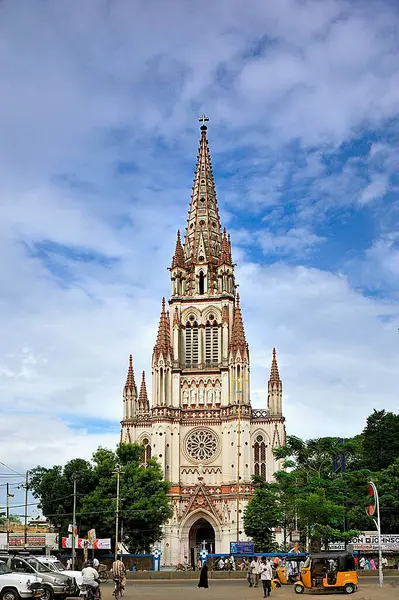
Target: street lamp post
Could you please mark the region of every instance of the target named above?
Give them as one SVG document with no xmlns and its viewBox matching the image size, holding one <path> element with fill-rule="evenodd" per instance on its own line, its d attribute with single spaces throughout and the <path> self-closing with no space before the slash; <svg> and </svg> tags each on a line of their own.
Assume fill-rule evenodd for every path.
<svg viewBox="0 0 399 600">
<path fill-rule="evenodd" d="M 369 490 L 369 495 L 373 497 L 374 503 L 367 505 L 366 510 L 368 515 L 373 518 L 374 523 L 377 529 L 378 539 L 378 544 L 379 562 L 378 566 L 379 578 L 379 587 L 383 587 L 383 578 L 382 555 L 381 525 L 380 516 L 380 512 L 378 491 L 373 481 L 368 482 Z M 372 517 L 376 512 L 376 518 Z"/>
</svg>

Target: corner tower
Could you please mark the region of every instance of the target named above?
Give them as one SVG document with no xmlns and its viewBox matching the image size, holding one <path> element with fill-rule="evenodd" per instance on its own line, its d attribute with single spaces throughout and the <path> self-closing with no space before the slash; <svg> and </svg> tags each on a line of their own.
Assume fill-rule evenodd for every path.
<svg viewBox="0 0 399 600">
<path fill-rule="evenodd" d="M 186 227 L 183 240 L 178 230 L 170 268 L 171 294 L 168 305 L 163 298 L 157 338 L 152 357 L 152 409 L 142 393 L 133 392 L 137 408 L 126 413 L 122 424 L 122 439 L 141 442 L 146 448 L 146 460 L 151 455 L 157 459 L 171 484 L 172 520 L 165 526 L 162 559 L 163 564 L 183 563 L 185 555 L 194 562 L 199 544 L 204 540 L 210 552 L 230 552 L 230 541 L 244 540 L 243 511 L 252 491 L 252 474 L 258 474 L 270 481 L 279 465 L 273 455 L 273 447 L 284 442 L 285 433 L 282 412 L 282 389 L 274 352 L 268 404 L 262 409 L 252 410 L 250 387 L 250 355 L 244 327 L 244 316 L 236 286 L 230 237 L 221 226 L 207 136 L 206 117 L 202 117 L 201 133 Z"/>
</svg>

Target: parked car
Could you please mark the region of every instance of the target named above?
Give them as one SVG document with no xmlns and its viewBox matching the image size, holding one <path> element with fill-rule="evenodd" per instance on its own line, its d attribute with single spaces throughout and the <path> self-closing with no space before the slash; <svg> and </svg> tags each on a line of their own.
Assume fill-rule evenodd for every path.
<svg viewBox="0 0 399 600">
<path fill-rule="evenodd" d="M 0 561 L 0 600 L 18 600 L 25 599 L 40 598 L 43 592 L 42 583 L 42 578 L 22 573 L 18 574 L 11 571 L 7 566 L 5 562 Z"/>
<path fill-rule="evenodd" d="M 0 552 L 0 561 L 5 562 L 7 566 L 13 573 L 33 575 L 41 578 L 43 590 L 42 600 L 49 600 L 66 598 L 74 591 L 76 584 L 72 578 L 60 573 L 54 573 L 34 556 L 28 553 L 22 552 L 19 553 L 5 552 Z"/>
<path fill-rule="evenodd" d="M 80 571 L 67 570 L 64 564 L 58 559 L 54 556 L 36 556 L 37 560 L 38 560 L 48 567 L 53 573 L 61 573 L 74 579 L 76 583 L 76 588 L 75 590 L 77 596 L 79 592 L 78 586 L 82 585 L 83 581 L 82 572 Z M 72 594 L 75 595 L 75 593 Z"/>
</svg>

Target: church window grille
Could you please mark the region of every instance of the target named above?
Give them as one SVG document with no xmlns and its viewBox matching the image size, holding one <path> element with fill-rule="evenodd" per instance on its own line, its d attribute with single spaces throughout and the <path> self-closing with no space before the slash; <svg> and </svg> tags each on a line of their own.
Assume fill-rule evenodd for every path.
<svg viewBox="0 0 399 600">
<path fill-rule="evenodd" d="M 255 442 L 254 447 L 254 469 L 255 475 L 260 475 L 264 479 L 266 479 L 266 444 L 262 435 L 258 435 Z"/>
<path fill-rule="evenodd" d="M 205 362 L 207 366 L 214 366 L 218 364 L 219 348 L 218 349 L 219 341 L 219 331 L 217 321 L 215 320 L 213 315 L 210 315 L 205 327 Z"/>
<path fill-rule="evenodd" d="M 188 321 L 186 325 L 186 367 L 198 367 L 198 324 L 195 320 L 193 321 Z"/>
</svg>

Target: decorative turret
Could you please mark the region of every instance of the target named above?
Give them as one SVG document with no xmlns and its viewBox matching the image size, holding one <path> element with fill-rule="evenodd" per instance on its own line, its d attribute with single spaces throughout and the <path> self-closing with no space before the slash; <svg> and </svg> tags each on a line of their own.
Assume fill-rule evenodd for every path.
<svg viewBox="0 0 399 600">
<path fill-rule="evenodd" d="M 123 395 L 124 419 L 129 419 L 135 417 L 137 412 L 137 389 L 134 376 L 133 363 L 132 356 L 130 353 L 129 359 L 129 363 L 127 376 L 126 383 L 124 387 Z"/>
<path fill-rule="evenodd" d="M 233 355 L 234 358 L 239 351 L 242 359 L 248 358 L 248 345 L 246 341 L 240 305 L 240 297 L 237 293 L 236 299 L 231 337 L 230 347 L 230 351 Z"/>
<path fill-rule="evenodd" d="M 165 297 L 163 297 L 162 302 L 162 306 L 160 318 L 157 338 L 153 354 L 157 361 L 162 354 L 164 359 L 165 360 L 172 355 L 172 348 L 170 336 L 170 325 L 169 316 L 165 309 Z"/>
<path fill-rule="evenodd" d="M 171 403 L 171 372 L 173 357 L 173 350 L 171 342 L 170 320 L 165 308 L 165 298 L 163 298 L 157 338 L 153 353 L 152 365 L 153 369 L 153 392 L 152 396 L 153 400 L 153 405 L 164 405 Z"/>
<path fill-rule="evenodd" d="M 178 229 L 175 251 L 172 260 L 171 268 L 172 296 L 181 296 L 184 294 L 185 290 L 186 272 L 184 251 L 181 243 L 180 232 Z"/>
<path fill-rule="evenodd" d="M 273 348 L 271 369 L 270 376 L 268 384 L 268 409 L 271 416 L 282 416 L 282 381 L 279 374 L 278 366 L 276 356 L 276 350 L 277 349 Z"/>
<path fill-rule="evenodd" d="M 145 373 L 143 370 L 142 375 L 142 377 L 139 395 L 138 400 L 138 409 L 140 414 L 144 414 L 149 413 L 150 408 L 149 403 L 146 386 L 145 377 Z"/>
<path fill-rule="evenodd" d="M 235 289 L 234 272 L 234 267 L 232 263 L 230 237 L 227 237 L 226 232 L 226 228 L 224 228 L 222 239 L 221 252 L 220 252 L 218 268 L 218 289 L 220 293 L 234 294 Z"/>
<path fill-rule="evenodd" d="M 240 297 L 237 293 L 235 304 L 229 351 L 229 362 L 234 366 L 234 376 L 231 381 L 230 396 L 235 404 L 247 404 L 250 402 L 249 391 L 249 350 L 245 335 L 240 305 Z"/>
</svg>

